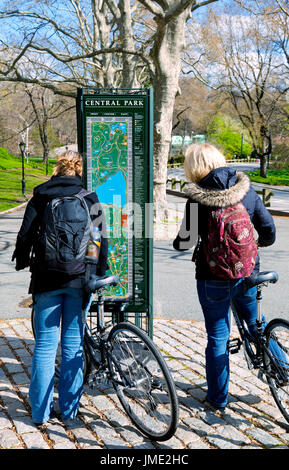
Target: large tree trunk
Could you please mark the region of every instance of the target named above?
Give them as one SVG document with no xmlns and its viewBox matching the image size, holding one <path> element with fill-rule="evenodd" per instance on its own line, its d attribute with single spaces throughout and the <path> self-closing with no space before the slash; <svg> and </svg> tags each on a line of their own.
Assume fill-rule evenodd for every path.
<svg viewBox="0 0 289 470">
<path fill-rule="evenodd" d="M 111 27 L 107 20 L 107 17 L 109 13 L 109 9 L 104 1 L 100 9 L 96 0 L 92 0 L 93 13 L 94 29 L 94 48 L 100 47 L 103 49 L 109 49 L 110 45 L 110 41 Z M 97 66 L 95 72 L 95 76 L 94 78 L 96 83 L 100 83 L 105 88 L 114 88 L 115 81 L 114 72 L 115 72 L 113 64 L 113 54 L 104 54 L 101 61 L 103 71 L 106 72 L 100 75 Z M 98 58 L 97 56 L 92 59 L 95 63 L 98 63 Z"/>
<path fill-rule="evenodd" d="M 120 28 L 122 48 L 128 51 L 135 51 L 135 46 L 132 28 L 132 15 L 131 11 L 130 0 L 120 0 L 119 4 L 120 14 L 119 28 Z M 135 57 L 131 54 L 122 53 L 122 58 L 123 65 L 122 82 L 122 88 L 137 88 L 139 85 L 137 80 L 136 73 Z"/>
<path fill-rule="evenodd" d="M 154 190 L 155 220 L 158 221 L 167 217 L 167 200 L 166 196 L 167 166 L 171 140 L 173 114 L 175 99 L 179 88 L 178 84 L 181 67 L 181 56 L 185 43 L 185 27 L 189 12 L 189 8 L 168 23 L 160 21 L 153 49 L 151 53 L 155 68 L 155 76 L 153 85 L 155 90 L 154 97 Z"/>
</svg>

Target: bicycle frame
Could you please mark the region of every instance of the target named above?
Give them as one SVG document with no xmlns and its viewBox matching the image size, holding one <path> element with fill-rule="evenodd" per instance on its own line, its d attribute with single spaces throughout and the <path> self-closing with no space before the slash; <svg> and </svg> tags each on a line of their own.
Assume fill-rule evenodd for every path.
<svg viewBox="0 0 289 470">
<path fill-rule="evenodd" d="M 266 344 L 266 338 L 263 327 L 264 323 L 262 319 L 261 304 L 262 297 L 261 292 L 261 286 L 258 286 L 256 300 L 257 298 L 257 308 L 256 331 L 254 339 L 246 327 L 243 319 L 239 315 L 237 308 L 233 301 L 231 301 L 231 310 L 242 341 L 237 338 L 237 346 L 233 341 L 233 346 L 228 345 L 229 350 L 231 353 L 235 353 L 239 351 L 243 342 L 244 344 L 244 353 L 249 369 L 255 368 L 260 370 L 260 374 L 259 378 L 261 378 L 262 374 L 278 381 L 278 384 L 282 384 L 282 380 L 286 380 L 286 376 L 268 347 Z M 252 340 L 256 348 L 256 352 L 253 352 L 251 345 Z M 272 365 L 274 370 L 265 366 L 268 362 Z"/>
<path fill-rule="evenodd" d="M 228 345 L 229 352 L 233 354 L 238 352 L 240 349 L 242 344 L 244 344 L 244 352 L 247 363 L 249 369 L 256 368 L 260 367 L 261 359 L 261 346 L 259 340 L 259 334 L 257 334 L 257 342 L 255 338 L 256 353 L 254 353 L 250 344 L 254 340 L 246 327 L 243 319 L 239 315 L 236 307 L 233 301 L 231 301 L 231 310 L 237 327 L 241 338 L 241 342 L 238 337 L 237 343 L 232 342 L 232 346 Z"/>
<path fill-rule="evenodd" d="M 109 371 L 108 367 L 107 358 L 109 356 L 123 381 L 115 381 L 116 383 L 130 387 L 130 388 L 136 385 L 128 380 L 124 375 L 118 363 L 109 353 L 109 346 L 103 336 L 104 331 L 112 325 L 110 321 L 106 326 L 104 323 L 104 300 L 101 289 L 98 294 L 97 307 L 96 315 L 90 315 L 90 319 L 96 317 L 97 321 L 96 325 L 97 339 L 94 338 L 92 332 L 94 328 L 89 328 L 86 322 L 87 317 L 93 298 L 93 294 L 91 294 L 85 309 L 85 328 L 84 330 L 85 346 L 88 350 L 89 358 L 98 368 L 97 372 L 92 375 L 95 377 L 99 375 L 102 380 L 102 375 Z M 98 350 L 100 354 L 100 361 L 95 360 L 95 351 Z"/>
</svg>

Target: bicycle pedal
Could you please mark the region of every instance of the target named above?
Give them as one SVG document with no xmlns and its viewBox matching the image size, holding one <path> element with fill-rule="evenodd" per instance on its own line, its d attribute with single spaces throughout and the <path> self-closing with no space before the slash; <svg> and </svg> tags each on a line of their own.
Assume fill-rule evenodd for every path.
<svg viewBox="0 0 289 470">
<path fill-rule="evenodd" d="M 242 344 L 242 340 L 241 342 L 240 338 L 233 338 L 235 339 L 228 340 L 227 345 L 228 350 L 230 354 L 235 354 L 239 352 Z"/>
<path fill-rule="evenodd" d="M 88 375 L 87 379 L 87 383 L 89 387 L 89 388 L 93 389 L 94 387 L 98 386 L 102 383 L 103 384 L 108 384 L 109 382 L 109 377 L 107 371 L 98 372 L 100 371 L 96 372 L 94 372 Z"/>
<path fill-rule="evenodd" d="M 97 373 L 93 372 L 92 373 L 88 375 L 87 380 L 87 385 L 92 389 L 96 386 L 98 382 L 98 377 L 97 379 L 96 374 Z"/>
<path fill-rule="evenodd" d="M 90 389 L 92 389 L 96 386 L 96 382 L 95 382 L 94 378 L 89 378 L 88 376 L 87 380 L 87 384 Z"/>
</svg>

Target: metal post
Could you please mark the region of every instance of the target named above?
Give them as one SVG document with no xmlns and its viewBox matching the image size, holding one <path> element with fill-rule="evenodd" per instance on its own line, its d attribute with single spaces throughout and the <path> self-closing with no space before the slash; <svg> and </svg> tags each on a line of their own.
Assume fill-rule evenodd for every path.
<svg viewBox="0 0 289 470">
<path fill-rule="evenodd" d="M 25 152 L 25 144 L 22 140 L 19 145 L 22 157 L 22 193 L 24 197 L 26 195 L 25 184 L 24 164 Z"/>
<path fill-rule="evenodd" d="M 257 320 L 256 318 L 257 329 L 260 331 L 262 331 L 262 313 L 261 308 L 262 294 L 262 290 L 261 286 L 258 286 L 257 289 L 257 297 L 256 295 L 257 303 Z"/>
</svg>

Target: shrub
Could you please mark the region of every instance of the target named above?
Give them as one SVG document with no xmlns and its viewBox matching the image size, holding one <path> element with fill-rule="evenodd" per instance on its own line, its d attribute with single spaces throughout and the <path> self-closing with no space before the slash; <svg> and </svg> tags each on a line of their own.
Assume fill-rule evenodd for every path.
<svg viewBox="0 0 289 470">
<path fill-rule="evenodd" d="M 175 163 L 184 163 L 185 156 L 182 154 L 177 154 L 179 155 L 170 156 L 168 160 L 169 165 L 170 164 Z"/>
<path fill-rule="evenodd" d="M 276 159 L 273 159 L 270 163 L 271 168 L 273 168 L 277 170 L 284 170 L 282 169 L 289 171 L 289 146 L 285 144 L 279 144 L 274 146 L 274 152 L 273 152 Z"/>
</svg>

